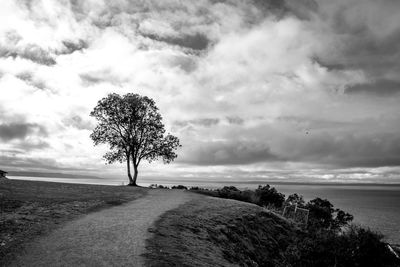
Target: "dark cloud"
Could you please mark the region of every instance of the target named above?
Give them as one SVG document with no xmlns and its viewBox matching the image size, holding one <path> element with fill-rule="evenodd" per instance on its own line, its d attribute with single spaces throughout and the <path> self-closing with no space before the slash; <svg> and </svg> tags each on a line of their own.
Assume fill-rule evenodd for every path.
<svg viewBox="0 0 400 267">
<path fill-rule="evenodd" d="M 55 160 L 47 158 L 26 158 L 18 156 L 14 156 L 0 155 L 0 161 L 2 166 L 8 168 L 13 167 L 24 168 L 47 169 L 57 169 L 57 163 Z"/>
<path fill-rule="evenodd" d="M 321 66 L 329 70 L 329 71 L 336 70 L 343 70 L 349 67 L 345 65 L 345 64 L 337 62 L 326 62 L 321 58 L 315 55 L 311 58 L 312 61 Z"/>
<path fill-rule="evenodd" d="M 54 159 L 37 157 L 28 157 L 8 155 L 0 155 L 0 164 L 1 168 L 6 169 L 13 168 L 27 170 L 45 171 L 54 170 L 77 171 L 82 171 L 82 169 L 74 168 L 68 168 L 64 167 L 55 160 Z"/>
<path fill-rule="evenodd" d="M 81 79 L 86 86 L 96 84 L 101 83 L 105 81 L 104 78 L 103 78 L 98 75 L 91 73 L 93 74 L 88 73 L 84 73 L 79 75 Z"/>
<path fill-rule="evenodd" d="M 326 133 L 317 131 L 303 136 L 298 139 L 286 138 L 280 148 L 272 150 L 269 145 L 253 141 L 232 141 L 234 140 L 191 143 L 189 147 L 184 145 L 182 158 L 177 161 L 195 165 L 233 165 L 263 163 L 281 163 L 292 162 L 312 164 L 320 166 L 327 169 L 336 168 L 368 168 L 400 166 L 400 137 L 393 133 L 381 134 L 360 135 L 354 134 L 339 134 L 336 136 Z"/>
<path fill-rule="evenodd" d="M 269 14 L 272 13 L 277 14 L 279 18 L 280 17 L 287 13 L 289 10 L 284 0 L 252 0 L 251 2 L 261 10 Z"/>
<path fill-rule="evenodd" d="M 183 127 L 190 125 L 196 125 L 200 126 L 209 127 L 216 125 L 220 122 L 220 119 L 216 118 L 199 118 L 201 119 L 188 120 L 174 121 L 174 123 L 172 123 L 176 126 Z"/>
<path fill-rule="evenodd" d="M 228 122 L 228 123 L 232 124 L 241 125 L 244 123 L 244 119 L 241 118 L 236 116 L 227 116 L 226 118 Z"/>
<path fill-rule="evenodd" d="M 197 63 L 192 57 L 184 56 L 175 56 L 170 59 L 169 64 L 174 67 L 177 66 L 183 70 L 188 73 L 190 73 L 196 70 L 197 64 Z"/>
<path fill-rule="evenodd" d="M 261 162 L 278 161 L 282 159 L 273 153 L 267 145 L 255 142 L 243 141 L 233 142 L 235 141 L 212 141 L 210 142 L 204 142 L 196 144 L 192 144 L 188 147 L 184 157 L 180 162 L 198 165 L 234 165 L 249 164 Z"/>
<path fill-rule="evenodd" d="M 8 45 L 17 45 L 19 41 L 23 40 L 22 39 L 22 36 L 18 34 L 15 30 L 11 30 L 13 31 L 7 31 L 5 34 L 5 40 Z"/>
<path fill-rule="evenodd" d="M 3 141 L 7 141 L 15 139 L 24 139 L 29 136 L 31 135 L 44 136 L 48 136 L 47 130 L 43 126 L 33 123 L 11 123 L 7 124 L 0 124 L 0 137 Z"/>
<path fill-rule="evenodd" d="M 104 70 L 91 72 L 79 74 L 80 79 L 81 79 L 84 86 L 89 86 L 97 84 L 106 82 L 110 83 L 114 85 L 120 86 L 125 80 L 121 78 L 114 74 L 111 70 L 107 69 Z"/>
<path fill-rule="evenodd" d="M 106 82 L 112 84 L 112 85 L 121 86 L 121 84 L 128 81 L 127 78 L 122 78 L 112 71 L 113 70 L 107 69 L 103 69 L 105 70 L 93 71 L 79 74 L 79 76 L 84 86 L 88 86 Z"/>
<path fill-rule="evenodd" d="M 86 9 L 85 8 L 85 4 L 87 4 L 83 1 L 77 0 L 70 0 L 70 7 L 72 12 L 74 16 L 77 21 L 80 21 L 88 17 L 88 13 Z"/>
<path fill-rule="evenodd" d="M 46 142 L 41 140 L 35 141 L 28 140 L 24 140 L 22 141 L 15 146 L 25 151 L 40 150 L 51 147 L 50 146 L 49 143 Z"/>
<path fill-rule="evenodd" d="M 272 15 L 278 18 L 278 19 L 282 18 L 286 16 L 294 16 L 302 20 L 310 20 L 313 14 L 318 13 L 318 3 L 313 0 L 252 0 L 251 2 L 261 10 L 263 10 L 266 16 Z"/>
<path fill-rule="evenodd" d="M 351 122 L 343 121 L 328 119 L 321 119 L 308 117 L 294 116 L 281 116 L 276 119 L 278 123 L 285 123 L 289 124 L 296 129 L 311 133 L 314 130 L 328 129 L 330 130 L 334 129 L 337 130 L 346 128 L 349 129 L 355 129 L 353 128 L 363 122 L 357 122 L 353 121 Z"/>
<path fill-rule="evenodd" d="M 399 32 L 393 34 L 387 37 L 382 37 L 378 39 L 370 33 L 357 35 L 352 36 L 348 43 L 347 47 L 343 52 L 343 57 L 337 58 L 340 60 L 350 68 L 355 69 L 363 69 L 370 77 L 377 78 L 396 72 L 400 71 L 400 29 Z"/>
<path fill-rule="evenodd" d="M 289 161 L 305 162 L 328 165 L 345 168 L 364 167 L 373 167 L 400 166 L 400 137 L 395 134 L 377 134 L 365 135 L 349 134 L 333 136 L 326 133 L 312 133 L 305 139 L 301 140 L 285 140 L 286 151 L 284 154 Z"/>
<path fill-rule="evenodd" d="M 10 49 L 2 47 L 0 47 L 0 57 L 2 57 L 6 58 L 10 57 L 14 59 L 17 58 L 21 58 L 29 60 L 38 64 L 43 65 L 51 66 L 56 64 L 55 60 L 48 51 L 46 51 L 38 46 L 36 45 L 30 44 L 32 45 L 28 45 L 23 48 L 14 48 Z"/>
<path fill-rule="evenodd" d="M 84 120 L 81 116 L 77 115 L 71 115 L 67 117 L 62 121 L 66 126 L 70 126 L 81 130 L 91 130 L 95 127 L 94 126 L 89 120 Z"/>
<path fill-rule="evenodd" d="M 319 12 L 321 18 L 330 24 L 331 37 L 335 33 L 340 41 L 334 46 L 340 47 L 340 51 L 325 54 L 320 57 L 322 65 L 334 68 L 345 69 L 354 69 L 361 70 L 366 73 L 368 77 L 375 79 L 383 79 L 389 75 L 394 76 L 400 71 L 400 26 L 397 19 L 399 13 L 395 11 L 400 8 L 400 2 L 396 1 L 384 1 L 380 4 L 375 1 L 369 1 L 347 2 L 343 1 L 343 3 L 336 5 L 327 5 L 330 7 L 325 9 L 325 13 Z M 326 18 L 327 14 L 330 18 Z"/>
<path fill-rule="evenodd" d="M 35 78 L 34 77 L 33 73 L 29 72 L 24 72 L 17 74 L 16 77 L 30 85 L 31 85 L 41 90 L 45 90 L 48 89 L 46 83 L 42 80 Z"/>
<path fill-rule="evenodd" d="M 60 54 L 71 54 L 75 52 L 76 51 L 80 51 L 85 49 L 89 47 L 88 43 L 83 40 L 80 40 L 76 42 L 72 41 L 63 41 L 62 43 L 64 47 L 65 48 L 58 52 L 56 53 Z"/>
<path fill-rule="evenodd" d="M 197 33 L 192 35 L 186 34 L 177 37 L 171 36 L 159 36 L 155 34 L 143 34 L 145 33 L 141 34 L 145 37 L 158 41 L 167 43 L 172 45 L 176 45 L 184 48 L 188 48 L 194 50 L 206 50 L 210 43 L 210 41 L 207 36 L 201 33 Z"/>
<path fill-rule="evenodd" d="M 379 96 L 392 96 L 400 93 L 400 81 L 388 80 L 379 80 L 372 83 L 361 84 L 357 84 L 349 87 L 345 90 L 346 93 L 351 94 L 363 94 Z"/>
<path fill-rule="evenodd" d="M 280 1 L 285 3 L 287 9 L 298 18 L 300 19 L 307 20 L 311 19 L 312 16 L 318 12 L 319 7 L 317 2 L 313 0 L 286 0 L 284 1 Z"/>
</svg>

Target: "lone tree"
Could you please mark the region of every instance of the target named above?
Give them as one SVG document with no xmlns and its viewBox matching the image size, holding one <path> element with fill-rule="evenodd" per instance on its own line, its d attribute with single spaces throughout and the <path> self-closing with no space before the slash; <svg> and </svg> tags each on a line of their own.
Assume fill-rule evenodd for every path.
<svg viewBox="0 0 400 267">
<path fill-rule="evenodd" d="M 107 163 L 122 162 L 126 161 L 127 165 L 127 173 L 129 180 L 129 185 L 136 186 L 139 165 L 142 160 L 146 160 L 150 162 L 161 158 L 165 163 L 169 163 L 177 157 L 175 150 L 180 146 L 178 138 L 169 134 L 165 135 L 165 131 L 161 116 L 158 109 L 155 104 L 154 100 L 145 96 L 129 93 L 123 96 L 113 93 L 100 100 L 90 115 L 98 120 L 98 124 L 90 136 L 95 145 L 104 144 L 108 144 L 111 150 L 103 156 Z M 132 178 L 131 171 L 131 163 L 133 168 L 134 174 Z"/>
</svg>

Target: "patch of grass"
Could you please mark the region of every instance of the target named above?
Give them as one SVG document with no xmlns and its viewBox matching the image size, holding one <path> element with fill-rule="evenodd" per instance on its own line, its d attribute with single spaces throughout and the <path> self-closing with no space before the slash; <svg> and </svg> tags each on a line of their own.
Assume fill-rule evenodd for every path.
<svg viewBox="0 0 400 267">
<path fill-rule="evenodd" d="M 387 244 L 383 242 L 380 234 L 367 229 L 349 224 L 353 216 L 334 208 L 330 201 L 317 198 L 307 203 L 312 221 L 307 227 L 303 227 L 274 213 L 259 206 L 243 202 L 239 196 L 244 196 L 243 191 L 228 187 L 221 190 L 192 190 L 208 195 L 215 195 L 219 198 L 199 196 L 197 200 L 185 204 L 178 208 L 163 215 L 152 230 L 153 236 L 147 243 L 148 253 L 146 254 L 148 266 L 291 266 L 295 267 L 346 266 L 400 266 L 400 261 L 388 248 Z M 267 188 L 262 193 L 266 192 L 266 200 L 271 201 L 271 190 Z M 300 197 L 291 196 L 288 200 L 300 202 Z M 239 201 L 221 198 L 237 198 Z"/>
<path fill-rule="evenodd" d="M 149 252 L 145 255 L 149 266 L 276 266 L 285 266 L 284 252 L 292 240 L 298 230 L 295 226 L 284 219 L 270 212 L 266 212 L 259 206 L 231 200 L 211 198 L 199 196 L 199 199 L 185 204 L 177 209 L 167 212 L 157 221 L 155 227 L 151 230 L 153 237 L 147 241 L 147 248 Z"/>
<path fill-rule="evenodd" d="M 115 205 L 120 205 L 127 202 L 141 197 L 145 195 L 148 189 L 137 187 L 110 186 L 96 185 L 73 184 L 46 182 L 14 180 L 2 180 L 0 183 L 0 266 L 6 266 L 9 261 L 23 248 L 24 243 L 29 241 L 38 236 L 49 232 L 59 225 L 69 220 L 74 219 L 84 214 Z"/>
<path fill-rule="evenodd" d="M 192 192 L 205 195 L 216 197 L 236 200 L 255 204 L 261 206 L 266 207 L 281 208 L 284 203 L 285 199 L 285 195 L 280 193 L 273 187 L 267 184 L 263 186 L 261 184 L 256 190 L 240 190 L 233 186 L 225 186 L 220 189 L 210 189 L 195 187 L 191 187 L 189 190 Z"/>
</svg>

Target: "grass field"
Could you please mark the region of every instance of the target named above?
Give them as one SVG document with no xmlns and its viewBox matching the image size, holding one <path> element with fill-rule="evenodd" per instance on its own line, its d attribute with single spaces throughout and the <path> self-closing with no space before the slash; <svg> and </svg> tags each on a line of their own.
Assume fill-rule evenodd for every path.
<svg viewBox="0 0 400 267">
<path fill-rule="evenodd" d="M 274 213 L 254 204 L 228 199 L 215 198 L 203 195 L 186 192 L 192 196 L 193 200 L 163 214 L 149 230 L 153 234 L 146 244 L 147 252 L 145 256 L 149 266 L 288 266 L 302 255 L 307 261 L 309 256 L 298 253 L 311 252 L 316 252 L 301 240 L 309 236 L 304 229 Z M 143 196 L 151 189 L 135 187 L 91 185 L 12 180 L 0 180 L 0 266 L 6 266 L 20 250 L 24 249 L 25 244 L 35 238 L 59 227 L 67 221 L 97 210 L 125 203 Z M 322 250 L 323 254 L 318 254 L 322 247 L 317 247 L 317 258 L 326 259 L 326 250 Z M 362 239 L 363 244 L 382 245 Z M 375 254 L 373 250 L 370 257 L 380 257 L 384 254 Z M 351 242 L 359 242 L 359 239 L 353 238 Z M 166 189 L 165 193 L 174 193 Z M 333 248 L 340 250 L 343 246 Z M 311 266 L 309 265 L 292 265 L 296 266 Z M 331 266 L 329 265 L 314 265 L 318 266 Z M 313 255 L 312 262 L 316 259 Z M 311 244 L 315 243 L 313 238 Z"/>
<path fill-rule="evenodd" d="M 145 195 L 149 189 L 136 187 L 111 186 L 55 183 L 47 182 L 12 180 L 0 180 L 0 266 L 6 265 L 19 250 L 23 249 L 23 244 L 38 236 L 46 233 L 57 227 L 61 224 L 67 221 L 96 210 L 122 204 L 129 201 L 136 199 Z"/>
<path fill-rule="evenodd" d="M 151 230 L 153 236 L 147 243 L 148 252 L 146 256 L 148 266 L 258 266 L 256 262 L 262 266 L 286 266 L 283 253 L 291 241 L 292 237 L 296 236 L 297 227 L 273 213 L 264 211 L 261 207 L 252 204 L 231 200 L 200 196 L 197 200 L 189 202 L 174 210 L 169 211 L 162 216 Z"/>
<path fill-rule="evenodd" d="M 235 200 L 202 196 L 163 214 L 151 230 L 153 236 L 147 242 L 147 252 L 146 257 L 148 266 L 279 266 L 297 266 L 301 267 L 318 266 L 399 266 L 400 261 L 391 253 L 379 234 L 356 226 L 344 229 L 342 233 L 323 228 L 305 228 L 290 221 L 271 211 L 256 205 Z"/>
</svg>

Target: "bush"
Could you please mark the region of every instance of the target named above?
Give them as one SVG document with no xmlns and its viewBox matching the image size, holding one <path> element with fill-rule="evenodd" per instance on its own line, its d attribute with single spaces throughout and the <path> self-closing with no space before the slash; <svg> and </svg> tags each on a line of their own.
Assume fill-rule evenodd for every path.
<svg viewBox="0 0 400 267">
<path fill-rule="evenodd" d="M 167 186 L 159 185 L 155 184 L 151 184 L 149 187 L 149 188 L 156 189 L 169 189 L 169 187 Z"/>
<path fill-rule="evenodd" d="M 305 206 L 305 202 L 302 195 L 299 195 L 296 193 L 289 195 L 285 201 L 285 205 L 296 205 L 301 208 L 303 208 Z"/>
<path fill-rule="evenodd" d="M 285 196 L 269 185 L 260 186 L 255 190 L 246 190 L 242 191 L 233 186 L 226 186 L 221 189 L 213 190 L 196 187 L 189 188 L 191 191 L 215 197 L 226 198 L 253 203 L 262 206 L 270 206 L 281 207 L 284 203 L 287 205 L 296 205 L 309 210 L 309 217 L 307 229 L 299 230 L 289 238 L 293 241 L 284 246 L 283 259 L 286 262 L 279 262 L 284 266 L 302 267 L 333 266 L 339 267 L 356 266 L 390 266 L 400 266 L 399 259 L 394 256 L 382 240 L 382 235 L 367 229 L 349 224 L 353 220 L 353 216 L 341 210 L 336 208 L 327 199 L 316 198 L 305 204 L 303 197 L 297 194 L 289 195 L 285 202 Z M 271 256 L 266 252 L 258 257 L 254 257 L 255 249 L 251 247 L 247 252 L 259 266 L 276 266 L 276 261 L 273 265 L 269 260 Z M 261 251 L 269 251 L 266 246 L 263 250 L 265 244 L 260 245 L 257 240 L 250 242 L 252 247 L 254 242 L 260 246 Z M 267 240 L 262 238 L 265 233 L 257 232 L 257 236 L 260 235 L 262 241 Z M 232 244 L 237 244 L 237 238 L 232 241 Z M 250 266 L 255 262 L 247 262 Z M 235 255 L 238 254 L 235 248 Z M 250 245 L 246 242 L 246 247 Z M 251 229 L 257 226 L 253 225 Z"/>
<path fill-rule="evenodd" d="M 259 185 L 258 189 L 254 190 L 241 190 L 233 186 L 226 186 L 220 189 L 213 190 L 196 187 L 192 187 L 188 190 L 198 193 L 221 198 L 232 199 L 236 200 L 255 204 L 261 206 L 268 206 L 281 207 L 284 201 L 284 194 L 278 193 L 276 189 L 267 185 L 263 186 Z"/>
<path fill-rule="evenodd" d="M 242 191 L 233 186 L 226 186 L 221 189 L 217 189 L 218 197 L 223 198 L 232 199 L 245 202 L 251 202 L 252 199 L 251 194 L 252 194 L 251 191 Z"/>
<path fill-rule="evenodd" d="M 255 194 L 258 200 L 258 203 L 255 203 L 261 206 L 267 206 L 272 205 L 276 207 L 282 207 L 283 204 L 285 200 L 285 195 L 281 193 L 278 192 L 274 187 L 270 187 L 270 185 L 266 185 L 264 186 L 258 185 L 260 186 L 256 189 Z"/>
<path fill-rule="evenodd" d="M 177 185 L 179 186 L 172 186 L 171 189 L 176 189 L 185 190 L 189 189 L 187 187 L 182 185 Z"/>
<path fill-rule="evenodd" d="M 309 222 L 308 226 L 310 230 L 317 230 L 321 228 L 334 230 L 339 231 L 343 227 L 348 225 L 353 219 L 352 215 L 343 211 L 339 209 L 334 209 L 334 206 L 328 200 L 319 198 L 315 198 L 307 203 L 306 208 L 309 209 Z"/>
<path fill-rule="evenodd" d="M 352 225 L 344 232 L 340 234 L 331 230 L 322 230 L 311 234 L 307 234 L 298 238 L 297 242 L 293 243 L 286 251 L 286 257 L 292 266 L 298 267 L 328 266 L 346 267 L 347 266 L 372 266 L 376 267 L 383 266 L 399 266 L 400 262 L 390 251 L 384 242 L 382 242 L 382 235 L 361 227 Z"/>
<path fill-rule="evenodd" d="M 214 197 L 219 197 L 218 194 L 219 193 L 215 190 L 211 190 L 206 188 L 202 188 L 195 186 L 197 187 L 191 187 L 189 190 L 195 193 L 201 194 Z"/>
</svg>

